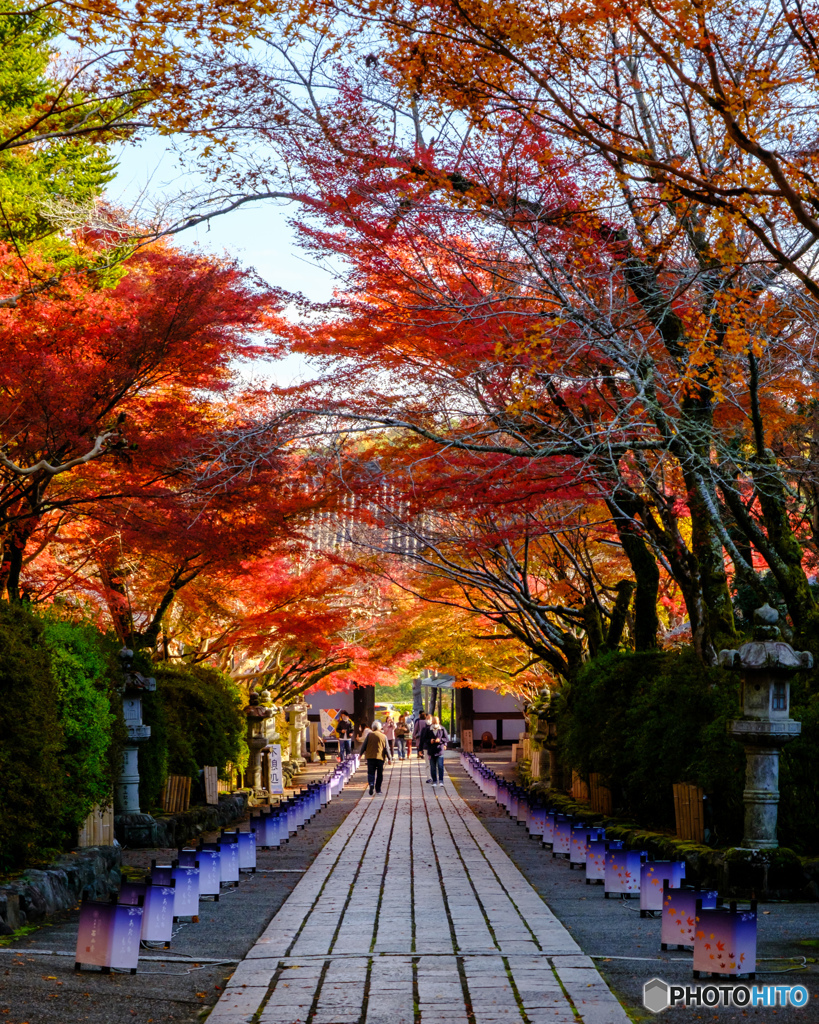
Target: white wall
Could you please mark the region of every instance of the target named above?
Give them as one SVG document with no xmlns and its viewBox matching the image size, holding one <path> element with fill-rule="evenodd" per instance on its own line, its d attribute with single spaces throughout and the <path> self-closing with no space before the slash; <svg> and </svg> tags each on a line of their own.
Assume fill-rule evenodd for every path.
<svg viewBox="0 0 819 1024">
<path fill-rule="evenodd" d="M 317 714 L 322 709 L 332 709 L 343 710 L 351 715 L 353 710 L 353 692 L 352 690 L 345 692 L 328 693 L 321 691 L 305 695 L 304 700 L 310 707 L 309 713 Z"/>
<path fill-rule="evenodd" d="M 473 689 L 473 711 L 478 712 L 515 712 L 523 715 L 518 699 L 511 695 L 503 695 L 491 690 Z"/>
</svg>

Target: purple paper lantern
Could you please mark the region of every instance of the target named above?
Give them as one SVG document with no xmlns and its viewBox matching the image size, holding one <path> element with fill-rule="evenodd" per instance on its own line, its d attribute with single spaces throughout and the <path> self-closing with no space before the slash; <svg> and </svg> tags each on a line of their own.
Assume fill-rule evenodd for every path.
<svg viewBox="0 0 819 1024">
<path fill-rule="evenodd" d="M 666 881 L 664 885 L 661 931 L 661 949 L 666 951 L 671 944 L 679 948 L 694 945 L 697 910 L 697 901 L 701 901 L 701 906 L 706 909 L 714 909 L 717 905 L 717 891 L 684 888 L 671 888 Z"/>
<path fill-rule="evenodd" d="M 641 917 L 645 917 L 649 911 L 663 911 L 663 899 L 664 883 L 668 882 L 669 888 L 679 888 L 685 876 L 685 862 L 663 861 L 652 861 L 643 864 L 641 872 L 640 895 L 640 911 Z"/>
<path fill-rule="evenodd" d="M 694 937 L 693 974 L 696 979 L 702 972 L 735 977 L 746 973 L 751 979 L 755 978 L 757 933 L 757 901 L 752 901 L 749 907 L 739 908 L 733 901 L 729 906 L 705 910 L 697 900 L 696 909 L 696 928 Z"/>
<path fill-rule="evenodd" d="M 606 856 L 605 879 L 604 883 L 606 899 L 610 894 L 625 895 L 629 896 L 639 893 L 642 865 L 648 856 L 645 852 L 621 849 L 617 850 L 610 849 Z"/>
</svg>

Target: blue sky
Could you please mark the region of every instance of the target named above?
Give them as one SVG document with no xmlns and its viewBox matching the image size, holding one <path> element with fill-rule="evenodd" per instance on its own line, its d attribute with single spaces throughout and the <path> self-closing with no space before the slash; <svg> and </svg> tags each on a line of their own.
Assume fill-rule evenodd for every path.
<svg viewBox="0 0 819 1024">
<path fill-rule="evenodd" d="M 254 268 L 269 284 L 305 294 L 311 300 L 321 302 L 331 298 L 334 282 L 333 275 L 313 262 L 297 247 L 294 234 L 287 219 L 297 211 L 273 204 L 261 202 L 252 204 L 202 225 L 190 229 L 176 236 L 177 244 L 187 247 L 199 246 L 205 251 L 237 258 L 244 266 Z M 198 180 L 193 176 L 180 173 L 177 160 L 163 139 L 154 138 L 137 145 L 125 145 L 119 153 L 119 172 L 107 191 L 113 202 L 129 210 L 143 195 L 148 198 L 177 193 L 188 185 L 193 188 Z M 283 384 L 290 383 L 309 372 L 302 359 L 292 358 L 260 371 Z"/>
</svg>

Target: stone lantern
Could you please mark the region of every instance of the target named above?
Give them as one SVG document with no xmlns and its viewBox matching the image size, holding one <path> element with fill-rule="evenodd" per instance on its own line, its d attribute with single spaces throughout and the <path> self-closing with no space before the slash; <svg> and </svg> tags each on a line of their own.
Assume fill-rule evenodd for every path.
<svg viewBox="0 0 819 1024">
<path fill-rule="evenodd" d="M 294 761 L 302 757 L 302 736 L 308 724 L 307 714 L 310 706 L 306 703 L 298 702 L 287 706 L 290 740 L 290 760 Z"/>
<path fill-rule="evenodd" d="M 749 849 L 767 850 L 777 848 L 777 819 L 779 796 L 779 760 L 781 748 L 801 733 L 801 723 L 790 719 L 790 675 L 814 667 L 810 652 L 797 652 L 780 638 L 777 611 L 766 604 L 754 612 L 754 639 L 737 650 L 724 650 L 719 653 L 719 665 L 740 671 L 743 717 L 730 723 L 731 734 L 744 746 L 746 754 L 745 820 L 743 846 Z"/>
<path fill-rule="evenodd" d="M 118 838 L 127 845 L 152 845 L 156 841 L 157 823 L 153 817 L 140 811 L 139 796 L 138 744 L 150 738 L 151 728 L 142 723 L 142 693 L 156 690 L 156 678 L 144 676 L 133 668 L 134 651 L 124 648 L 119 655 L 123 673 L 123 710 L 128 739 L 124 748 L 121 772 L 115 787 L 115 803 L 117 811 L 115 826 Z"/>
<path fill-rule="evenodd" d="M 270 743 L 275 725 L 274 719 L 275 711 L 272 707 L 263 706 L 260 702 L 260 695 L 255 691 L 250 695 L 248 705 L 243 709 L 247 723 L 246 741 L 249 749 L 249 760 L 246 774 L 250 785 L 256 795 L 260 795 L 262 791 L 262 773 L 261 758 L 263 749 Z"/>
</svg>

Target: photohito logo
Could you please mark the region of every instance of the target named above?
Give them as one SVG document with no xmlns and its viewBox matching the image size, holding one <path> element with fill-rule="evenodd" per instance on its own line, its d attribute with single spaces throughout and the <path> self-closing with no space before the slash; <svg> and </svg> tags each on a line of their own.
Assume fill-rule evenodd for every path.
<svg viewBox="0 0 819 1024">
<path fill-rule="evenodd" d="M 809 1000 L 809 992 L 803 985 L 746 985 L 712 984 L 688 986 L 671 985 L 658 978 L 653 978 L 644 984 L 644 1007 L 654 1013 L 659 1013 L 670 1007 L 678 1006 L 717 1007 L 803 1007 Z"/>
</svg>

